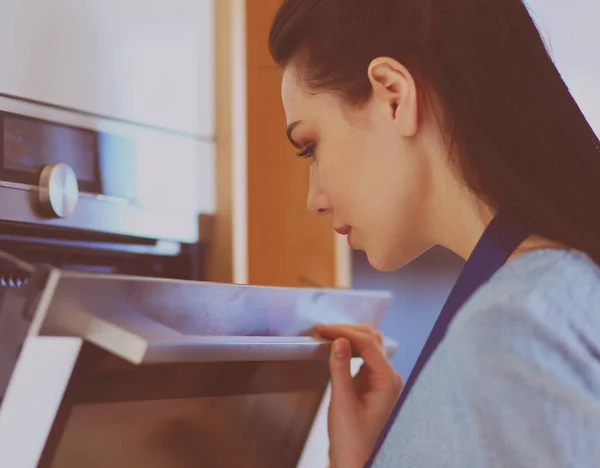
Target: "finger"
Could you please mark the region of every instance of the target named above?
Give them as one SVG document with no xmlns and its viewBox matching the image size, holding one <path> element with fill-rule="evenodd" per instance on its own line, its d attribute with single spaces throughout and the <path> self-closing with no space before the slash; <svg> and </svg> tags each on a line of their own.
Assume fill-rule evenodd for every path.
<svg viewBox="0 0 600 468">
<path fill-rule="evenodd" d="M 361 324 L 351 324 L 345 325 L 351 328 L 368 333 L 372 335 L 377 338 L 378 342 L 383 346 L 384 341 L 384 337 L 382 333 L 378 330 L 370 323 L 365 323 Z M 343 324 L 339 326 L 344 326 Z"/>
<path fill-rule="evenodd" d="M 342 338 L 347 339 L 352 347 L 363 359 L 366 365 L 371 369 L 375 371 L 382 371 L 387 370 L 389 366 L 389 362 L 383 351 L 382 347 L 377 337 L 371 334 L 360 331 L 350 328 L 345 325 L 335 326 L 315 327 L 316 331 L 323 337 L 335 340 Z"/>
<path fill-rule="evenodd" d="M 335 341 L 331 348 L 330 359 L 331 389 L 331 404 L 340 409 L 342 415 L 347 413 L 356 403 L 357 398 L 350 367 L 351 351 L 350 343 L 346 339 L 342 338 Z"/>
<path fill-rule="evenodd" d="M 341 328 L 352 329 L 366 333 L 372 335 L 377 338 L 378 342 L 383 346 L 384 340 L 383 334 L 378 330 L 368 323 L 362 324 L 334 324 L 330 325 L 318 324 L 313 327 L 313 331 L 322 330 L 326 330 L 333 327 L 337 328 Z"/>
<path fill-rule="evenodd" d="M 384 343 L 384 338 L 382 333 L 369 324 L 338 324 L 328 325 L 318 324 L 313 327 L 315 337 L 335 339 L 336 337 L 340 337 L 344 334 L 344 330 L 354 330 L 358 332 L 363 333 L 375 339 L 382 347 Z"/>
</svg>

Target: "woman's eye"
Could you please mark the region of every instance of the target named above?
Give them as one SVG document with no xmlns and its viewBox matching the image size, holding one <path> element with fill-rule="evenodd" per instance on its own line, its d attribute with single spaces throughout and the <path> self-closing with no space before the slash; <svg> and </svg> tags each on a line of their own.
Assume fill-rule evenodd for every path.
<svg viewBox="0 0 600 468">
<path fill-rule="evenodd" d="M 297 152 L 297 156 L 303 159 L 307 159 L 314 160 L 315 152 L 315 147 L 316 146 L 312 145 L 307 147 L 301 151 Z"/>
</svg>

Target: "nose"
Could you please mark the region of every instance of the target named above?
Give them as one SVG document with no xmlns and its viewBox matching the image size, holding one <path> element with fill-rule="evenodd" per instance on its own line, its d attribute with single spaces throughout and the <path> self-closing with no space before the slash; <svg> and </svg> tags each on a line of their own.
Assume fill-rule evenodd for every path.
<svg viewBox="0 0 600 468">
<path fill-rule="evenodd" d="M 309 213 L 314 216 L 319 216 L 326 215 L 331 213 L 331 208 L 326 196 L 321 187 L 320 178 L 316 165 L 311 165 L 310 174 L 309 189 L 307 201 L 307 208 Z"/>
</svg>

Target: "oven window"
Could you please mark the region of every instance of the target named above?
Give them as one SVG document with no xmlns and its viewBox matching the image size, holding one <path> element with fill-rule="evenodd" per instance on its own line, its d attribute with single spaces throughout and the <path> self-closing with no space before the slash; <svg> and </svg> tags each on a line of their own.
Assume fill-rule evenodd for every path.
<svg viewBox="0 0 600 468">
<path fill-rule="evenodd" d="M 39 468 L 138 468 L 292 468 L 296 467 L 323 396 L 329 377 L 327 361 L 176 363 L 134 366 L 89 345 L 84 345 L 42 456 Z"/>
</svg>

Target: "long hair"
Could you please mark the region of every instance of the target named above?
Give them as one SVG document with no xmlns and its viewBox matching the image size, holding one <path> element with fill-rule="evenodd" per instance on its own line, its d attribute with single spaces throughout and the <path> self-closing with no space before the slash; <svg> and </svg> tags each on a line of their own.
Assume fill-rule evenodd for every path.
<svg viewBox="0 0 600 468">
<path fill-rule="evenodd" d="M 270 52 L 282 68 L 293 62 L 308 89 L 333 92 L 350 105 L 359 106 L 369 100 L 373 91 L 366 73 L 369 63 L 378 56 L 392 57 L 405 65 L 414 76 L 420 91 L 433 92 L 443 111 L 445 129 L 452 145 L 458 149 L 455 163 L 468 187 L 494 210 L 536 235 L 584 252 L 600 265 L 600 142 L 572 96 L 548 53 L 542 38 L 522 0 L 284 0 L 274 20 L 270 34 Z"/>
</svg>

